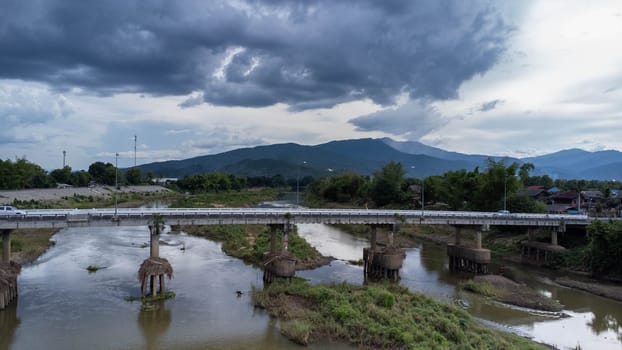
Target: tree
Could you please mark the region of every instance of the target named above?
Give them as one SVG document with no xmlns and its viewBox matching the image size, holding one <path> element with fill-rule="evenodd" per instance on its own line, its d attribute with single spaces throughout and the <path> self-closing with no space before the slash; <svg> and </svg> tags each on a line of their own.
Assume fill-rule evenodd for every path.
<svg viewBox="0 0 622 350">
<path fill-rule="evenodd" d="M 38 165 L 30 162 L 23 158 L 19 158 L 14 162 L 8 160 L 4 161 L 0 160 L 0 189 L 22 189 L 33 188 L 42 186 L 47 188 L 49 185 L 48 176 L 45 170 Z"/>
<path fill-rule="evenodd" d="M 406 196 L 401 192 L 402 186 L 405 180 L 404 177 L 406 173 L 401 164 L 402 163 L 390 162 L 383 167 L 380 171 L 375 173 L 371 190 L 371 198 L 377 206 L 384 206 L 391 203 L 400 203 L 404 202 Z"/>
<path fill-rule="evenodd" d="M 522 183 L 525 184 L 527 180 L 529 177 L 529 173 L 535 169 L 535 168 L 534 164 L 530 163 L 525 163 L 520 166 L 519 171 L 519 176 Z"/>
<path fill-rule="evenodd" d="M 622 261 L 622 222 L 618 221 L 602 222 L 604 221 L 595 221 L 588 227 L 588 231 L 590 238 L 589 252 L 591 259 L 591 263 L 592 273 L 596 276 L 605 276 L 617 278 L 622 278 L 622 264 L 619 263 Z"/>
<path fill-rule="evenodd" d="M 518 167 L 518 163 L 513 163 L 506 167 L 503 161 L 498 162 L 488 158 L 488 167 L 486 171 L 480 179 L 480 186 L 475 196 L 475 200 L 473 204 L 475 210 L 494 211 L 503 208 L 504 198 L 517 192 L 520 185 L 515 176 L 516 171 Z"/>
<path fill-rule="evenodd" d="M 82 170 L 78 171 L 76 171 L 71 173 L 70 181 L 69 183 L 74 186 L 84 187 L 87 186 L 92 179 L 91 175 L 86 171 Z"/>
<path fill-rule="evenodd" d="M 137 167 L 133 167 L 133 168 L 128 169 L 125 175 L 128 184 L 133 185 L 138 185 L 142 183 L 142 173 L 141 169 Z"/>
<path fill-rule="evenodd" d="M 93 180 L 99 183 L 109 185 L 115 185 L 115 175 L 117 172 L 118 180 L 119 184 L 123 182 L 123 173 L 119 171 L 115 171 L 115 166 L 110 163 L 104 163 L 100 161 L 93 163 L 89 166 L 88 173 L 92 176 Z"/>
<path fill-rule="evenodd" d="M 72 170 L 70 166 L 66 166 L 61 169 L 56 169 L 51 172 L 50 173 L 50 177 L 58 184 L 69 184 L 71 181 Z"/>
</svg>

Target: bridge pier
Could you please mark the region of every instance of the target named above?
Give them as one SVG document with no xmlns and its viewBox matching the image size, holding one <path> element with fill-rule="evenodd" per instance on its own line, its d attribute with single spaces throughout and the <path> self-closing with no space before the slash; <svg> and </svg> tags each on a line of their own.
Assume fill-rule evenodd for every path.
<svg viewBox="0 0 622 350">
<path fill-rule="evenodd" d="M 159 243 L 160 235 L 164 227 L 164 223 L 160 220 L 157 217 L 152 224 L 148 226 L 150 233 L 150 255 L 148 259 L 144 260 L 140 267 L 138 275 L 139 281 L 141 284 L 141 295 L 145 297 L 147 290 L 147 283 L 149 288 L 149 293 L 152 297 L 156 297 L 158 293 L 165 293 L 165 275 L 172 279 L 173 270 L 168 260 L 159 256 Z M 159 291 L 157 287 L 159 281 Z"/>
<path fill-rule="evenodd" d="M 163 225 L 161 224 L 156 224 L 152 225 L 149 225 L 150 237 L 150 257 L 159 257 L 159 245 L 160 235 L 163 229 Z"/>
<path fill-rule="evenodd" d="M 561 232 L 565 232 L 566 228 L 565 224 L 562 221 L 558 226 L 551 229 L 551 243 L 539 242 L 534 240 L 533 229 L 529 228 L 528 231 L 528 241 L 522 243 L 521 254 L 521 262 L 539 265 L 546 265 L 552 262 L 556 255 L 563 253 L 566 249 L 558 243 L 558 234 Z"/>
<path fill-rule="evenodd" d="M 2 261 L 0 261 L 4 264 L 8 264 L 10 262 L 11 248 L 11 230 L 2 230 L 2 237 L 3 241 L 2 248 Z"/>
<path fill-rule="evenodd" d="M 466 247 L 460 244 L 461 240 L 462 226 L 455 226 L 456 234 L 456 244 L 448 244 L 447 249 L 447 254 L 449 258 L 449 267 L 450 271 L 463 271 L 478 274 L 489 274 L 489 265 L 491 258 L 490 250 L 482 248 L 482 239 L 483 233 L 489 231 L 489 225 L 483 224 L 480 229 L 476 231 L 475 242 L 475 248 Z"/>
<path fill-rule="evenodd" d="M 3 243 L 2 254 L 2 259 L 0 263 L 0 310 L 5 308 L 17 297 L 18 293 L 17 278 L 21 270 L 21 266 L 19 264 L 10 261 L 11 249 L 11 229 L 5 229 L 1 231 Z"/>
<path fill-rule="evenodd" d="M 270 251 L 264 255 L 264 269 L 263 278 L 264 282 L 271 283 L 276 277 L 291 279 L 295 274 L 296 259 L 288 252 L 288 238 L 291 227 L 290 222 L 285 224 L 273 224 L 269 225 L 271 233 L 271 247 Z M 277 232 L 281 228 L 282 237 L 280 250 L 277 245 L 278 241 Z"/>
<path fill-rule="evenodd" d="M 365 278 L 399 280 L 399 270 L 402 266 L 406 254 L 400 249 L 394 247 L 394 236 L 399 230 L 399 224 L 396 223 L 392 225 L 392 229 L 387 235 L 387 246 L 378 249 L 377 238 L 377 229 L 378 225 L 370 224 L 370 248 L 364 248 L 363 252 L 364 268 L 364 274 Z"/>
</svg>

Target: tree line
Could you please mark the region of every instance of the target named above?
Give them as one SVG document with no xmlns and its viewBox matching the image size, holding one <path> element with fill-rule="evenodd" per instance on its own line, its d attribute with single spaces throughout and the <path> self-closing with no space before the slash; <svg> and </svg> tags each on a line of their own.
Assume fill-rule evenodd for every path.
<svg viewBox="0 0 622 350">
<path fill-rule="evenodd" d="M 307 188 L 306 195 L 311 201 L 325 201 L 379 207 L 393 207 L 417 209 L 424 208 L 423 204 L 439 209 L 488 211 L 507 209 L 511 211 L 530 212 L 542 212 L 546 209 L 543 204 L 535 201 L 531 197 L 518 195 L 518 191 L 534 167 L 529 163 L 519 165 L 515 163 L 509 165 L 489 159 L 486 169 L 481 170 L 477 168 L 471 171 L 464 170 L 450 171 L 442 175 L 427 177 L 423 179 L 406 178 L 406 171 L 400 163 L 390 162 L 370 177 L 347 173 L 321 179 L 313 183 Z"/>
<path fill-rule="evenodd" d="M 93 163 L 89 166 L 88 171 L 82 170 L 75 171 L 69 166 L 52 170 L 48 172 L 38 165 L 29 161 L 24 158 L 19 158 L 14 161 L 10 160 L 0 160 L 0 189 L 5 190 L 40 188 L 48 188 L 55 187 L 61 184 L 65 184 L 78 187 L 83 187 L 88 185 L 92 182 L 107 185 L 115 185 L 115 181 L 120 185 L 136 185 L 149 182 L 153 179 L 153 175 L 149 173 L 144 177 L 140 168 L 131 168 L 124 171 L 120 170 L 110 163 L 97 162 Z"/>
</svg>

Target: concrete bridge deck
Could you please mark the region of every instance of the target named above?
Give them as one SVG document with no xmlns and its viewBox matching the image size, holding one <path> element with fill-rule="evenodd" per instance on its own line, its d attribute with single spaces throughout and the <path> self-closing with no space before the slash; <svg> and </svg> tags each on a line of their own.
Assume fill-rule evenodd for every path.
<svg viewBox="0 0 622 350">
<path fill-rule="evenodd" d="M 349 209 L 262 208 L 211 208 L 207 209 L 191 208 L 127 208 L 107 209 L 67 209 L 45 210 L 25 210 L 25 215 L 8 215 L 0 216 L 0 229 L 45 228 L 124 226 L 145 226 L 153 223 L 154 217 L 159 217 L 165 224 L 172 225 L 252 224 L 286 224 L 394 224 L 398 223 L 442 225 L 491 225 L 537 227 L 582 226 L 590 225 L 592 219 L 585 215 L 541 214 L 482 212 L 458 211 L 385 210 Z"/>
</svg>

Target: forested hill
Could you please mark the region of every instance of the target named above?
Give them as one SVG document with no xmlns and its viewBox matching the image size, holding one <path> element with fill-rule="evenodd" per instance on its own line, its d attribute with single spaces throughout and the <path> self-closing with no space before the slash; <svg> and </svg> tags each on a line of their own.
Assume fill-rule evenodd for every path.
<svg viewBox="0 0 622 350">
<path fill-rule="evenodd" d="M 153 163 L 141 165 L 143 173 L 151 172 L 159 176 L 178 177 L 194 174 L 217 171 L 248 176 L 271 176 L 279 174 L 287 178 L 294 178 L 298 176 L 319 176 L 350 171 L 364 175 L 371 175 L 385 164 L 391 161 L 401 162 L 410 176 L 417 177 L 442 174 L 448 171 L 463 168 L 470 169 L 479 164 L 458 160 L 446 160 L 424 155 L 414 155 L 401 152 L 391 147 L 379 139 L 358 139 L 331 142 L 313 146 L 307 146 L 290 143 L 244 148 L 218 154 L 202 156 L 188 159 Z"/>
<path fill-rule="evenodd" d="M 541 156 L 520 159 L 516 158 L 484 155 L 472 155 L 455 152 L 450 152 L 416 142 L 400 142 L 385 138 L 386 139 L 361 139 L 334 141 L 314 146 L 306 146 L 293 143 L 278 144 L 238 149 L 218 154 L 201 156 L 194 158 L 145 164 L 140 166 L 144 173 L 151 172 L 159 176 L 176 177 L 208 172 L 226 172 L 241 176 L 271 176 L 279 174 L 287 178 L 310 175 L 316 177 L 349 171 L 364 175 L 371 175 L 389 161 L 401 162 L 409 176 L 418 177 L 442 174 L 451 170 L 465 169 L 470 170 L 478 166 L 484 168 L 488 157 L 507 164 L 531 162 L 535 165 L 534 175 L 548 175 L 553 178 L 609 180 L 613 179 L 622 180 L 622 151 L 607 151 L 591 152 L 575 149 L 562 151 Z"/>
</svg>

